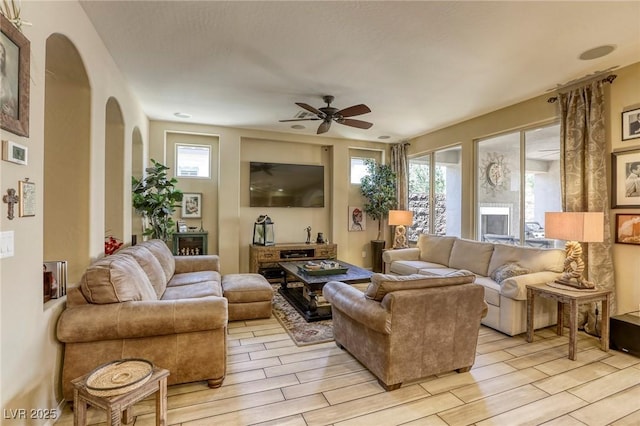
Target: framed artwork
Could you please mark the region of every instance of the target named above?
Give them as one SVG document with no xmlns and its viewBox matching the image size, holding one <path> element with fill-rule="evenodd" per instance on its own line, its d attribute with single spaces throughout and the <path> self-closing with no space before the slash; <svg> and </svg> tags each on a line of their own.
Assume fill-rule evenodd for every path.
<svg viewBox="0 0 640 426">
<path fill-rule="evenodd" d="M 35 216 L 36 212 L 36 188 L 35 183 L 27 181 L 19 181 L 19 216 L 24 217 Z"/>
<path fill-rule="evenodd" d="M 4 15 L 0 14 L 0 80 L 1 84 L 0 93 L 0 128 L 20 136 L 29 137 L 29 94 L 30 42 Z"/>
<path fill-rule="evenodd" d="M 183 233 L 188 232 L 188 228 L 186 222 L 181 220 L 178 220 L 177 223 L 177 229 L 178 233 Z"/>
<path fill-rule="evenodd" d="M 351 231 L 362 231 L 366 230 L 366 216 L 362 207 L 358 206 L 349 206 L 349 214 L 348 221 L 349 225 L 348 230 Z"/>
<path fill-rule="evenodd" d="M 633 149 L 635 150 L 621 151 L 612 153 L 612 208 L 640 208 L 640 149 Z"/>
<path fill-rule="evenodd" d="M 11 141 L 2 140 L 2 159 L 6 161 L 11 162 L 22 165 L 27 165 L 27 159 L 28 149 L 24 146 Z"/>
<path fill-rule="evenodd" d="M 640 245 L 640 214 L 616 214 L 616 224 L 615 243 Z"/>
<path fill-rule="evenodd" d="M 640 107 L 629 111 L 622 112 L 621 122 L 622 124 L 622 141 L 627 140 L 640 138 Z"/>
<path fill-rule="evenodd" d="M 182 218 L 201 218 L 202 214 L 202 193 L 184 193 L 182 203 Z"/>
</svg>

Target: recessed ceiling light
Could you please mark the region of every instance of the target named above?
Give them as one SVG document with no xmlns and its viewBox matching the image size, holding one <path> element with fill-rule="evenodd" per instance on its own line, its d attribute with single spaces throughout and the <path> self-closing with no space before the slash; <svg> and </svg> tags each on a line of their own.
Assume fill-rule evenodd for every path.
<svg viewBox="0 0 640 426">
<path fill-rule="evenodd" d="M 292 125 L 291 128 L 296 129 L 305 129 L 306 127 L 302 125 L 298 124 L 294 125 Z"/>
<path fill-rule="evenodd" d="M 182 118 L 187 119 L 193 117 L 190 114 L 181 112 L 178 112 L 174 113 L 174 116 L 179 117 L 177 118 Z"/>
<path fill-rule="evenodd" d="M 390 136 L 386 135 L 381 135 L 383 136 L 379 136 L 378 139 L 384 140 L 386 139 L 390 139 Z"/>
<path fill-rule="evenodd" d="M 579 55 L 579 59 L 584 60 L 591 60 L 595 59 L 600 58 L 609 54 L 616 49 L 616 45 L 603 45 L 585 51 Z"/>
</svg>

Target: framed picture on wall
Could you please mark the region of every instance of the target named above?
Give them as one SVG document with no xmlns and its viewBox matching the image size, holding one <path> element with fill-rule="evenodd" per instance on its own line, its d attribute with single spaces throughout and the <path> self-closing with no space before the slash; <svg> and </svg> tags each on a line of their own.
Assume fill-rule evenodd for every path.
<svg viewBox="0 0 640 426">
<path fill-rule="evenodd" d="M 640 138 L 640 107 L 635 109 L 623 112 L 621 121 L 622 123 L 622 141 L 627 140 Z"/>
<path fill-rule="evenodd" d="M 616 214 L 616 226 L 615 243 L 628 244 L 640 245 L 640 214 Z"/>
<path fill-rule="evenodd" d="M 358 206 L 349 206 L 349 215 L 348 220 L 349 226 L 348 231 L 362 231 L 366 230 L 366 216 L 362 207 Z"/>
<path fill-rule="evenodd" d="M 35 216 L 36 212 L 36 187 L 35 183 L 27 181 L 29 180 L 25 178 L 25 181 L 19 181 L 19 216 L 24 217 Z"/>
<path fill-rule="evenodd" d="M 612 153 L 612 208 L 640 208 L 640 149 L 633 149 L 635 150 L 620 151 Z"/>
<path fill-rule="evenodd" d="M 29 137 L 29 94 L 30 42 L 4 15 L 0 14 L 0 82 L 1 86 L 0 107 L 0 128 L 20 136 Z"/>
<path fill-rule="evenodd" d="M 184 193 L 182 203 L 182 218 L 202 218 L 202 193 Z"/>
</svg>

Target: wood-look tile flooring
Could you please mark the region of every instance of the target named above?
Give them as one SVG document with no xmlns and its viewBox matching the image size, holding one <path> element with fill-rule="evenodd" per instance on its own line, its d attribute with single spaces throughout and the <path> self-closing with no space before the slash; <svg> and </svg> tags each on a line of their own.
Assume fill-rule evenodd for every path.
<svg viewBox="0 0 640 426">
<path fill-rule="evenodd" d="M 568 360 L 568 329 L 563 337 L 554 334 L 555 327 L 538 330 L 533 343 L 526 343 L 524 335 L 510 337 L 486 327 L 481 327 L 474 368 L 466 374 L 448 373 L 405 384 L 394 392 L 384 392 L 375 379 L 362 365 L 332 342 L 298 348 L 274 318 L 267 320 L 230 322 L 228 333 L 228 368 L 223 387 L 210 390 L 204 382 L 172 386 L 168 390 L 168 424 L 173 425 L 340 425 L 578 425 L 640 425 L 640 359 L 618 351 L 602 352 L 597 338 L 580 333 L 577 362 Z M 148 399 L 135 406 L 136 425 L 155 425 L 154 400 Z M 90 407 L 89 424 L 105 423 L 104 412 Z M 73 425 L 73 414 L 67 406 L 57 425 Z"/>
</svg>

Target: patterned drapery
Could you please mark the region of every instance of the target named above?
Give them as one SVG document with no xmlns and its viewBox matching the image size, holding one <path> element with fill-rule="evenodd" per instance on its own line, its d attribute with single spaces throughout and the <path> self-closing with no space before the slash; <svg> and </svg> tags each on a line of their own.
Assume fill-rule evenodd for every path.
<svg viewBox="0 0 640 426">
<path fill-rule="evenodd" d="M 408 165 L 406 148 L 409 144 L 405 142 L 391 145 L 391 161 L 390 165 L 392 170 L 396 175 L 397 184 L 396 185 L 397 209 L 400 210 L 408 210 Z"/>
<path fill-rule="evenodd" d="M 583 244 L 583 255 L 586 263 L 587 279 L 594 282 L 599 287 L 613 291 L 611 312 L 615 312 L 615 287 L 612 257 L 612 242 L 609 222 L 609 197 L 607 185 L 607 154 L 605 132 L 604 90 L 602 81 L 595 81 L 587 85 L 559 95 L 561 114 L 561 181 L 563 210 L 569 212 L 604 212 L 604 242 Z M 595 305 L 581 312 L 580 324 L 584 325 L 585 331 L 594 334 L 600 334 L 590 319 L 595 319 Z"/>
</svg>

